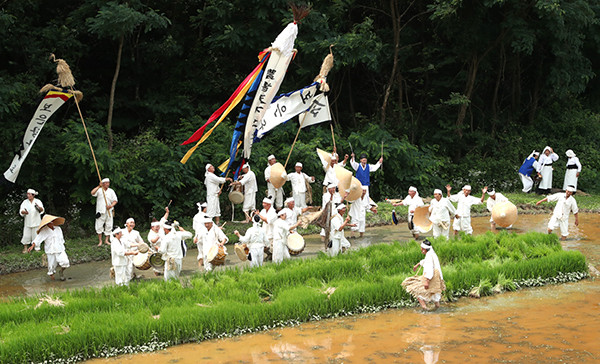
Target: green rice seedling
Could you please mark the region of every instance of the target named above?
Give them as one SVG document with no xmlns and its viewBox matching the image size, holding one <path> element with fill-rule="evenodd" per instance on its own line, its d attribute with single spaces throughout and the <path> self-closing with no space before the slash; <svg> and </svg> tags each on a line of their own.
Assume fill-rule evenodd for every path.
<svg viewBox="0 0 600 364">
<path fill-rule="evenodd" d="M 485 296 L 491 294 L 492 290 L 492 286 L 490 280 L 486 279 L 481 279 L 478 285 L 472 288 L 469 294 L 470 297 L 479 298 L 482 296 Z"/>
<path fill-rule="evenodd" d="M 495 293 L 500 293 L 504 291 L 513 291 L 517 288 L 513 280 L 505 277 L 503 273 L 499 273 L 497 277 L 497 282 L 493 289 L 494 294 Z"/>
</svg>

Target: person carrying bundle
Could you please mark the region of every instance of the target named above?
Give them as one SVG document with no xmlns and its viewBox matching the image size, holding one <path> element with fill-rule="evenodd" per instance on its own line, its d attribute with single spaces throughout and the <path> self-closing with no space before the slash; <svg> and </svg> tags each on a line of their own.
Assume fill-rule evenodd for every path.
<svg viewBox="0 0 600 364">
<path fill-rule="evenodd" d="M 492 189 L 492 190 L 487 191 L 487 192 L 489 196 L 486 203 L 487 210 L 491 213 L 494 207 L 497 204 L 505 202 L 509 202 L 508 198 L 506 197 L 502 194 Z M 492 231 L 496 231 L 496 224 L 493 219 L 494 218 L 490 217 L 490 226 Z M 508 227 L 509 229 L 512 225 Z"/>
<path fill-rule="evenodd" d="M 413 271 L 417 271 L 419 266 L 423 267 L 423 276 L 413 276 L 409 277 L 402 282 L 402 285 L 406 290 L 410 294 L 417 299 L 423 310 L 428 310 L 427 303 L 433 301 L 436 309 L 440 307 L 441 293 L 447 289 L 444 282 L 439 259 L 432 246 L 431 242 L 426 239 L 420 244 L 421 251 L 426 257 L 413 267 Z"/>
</svg>

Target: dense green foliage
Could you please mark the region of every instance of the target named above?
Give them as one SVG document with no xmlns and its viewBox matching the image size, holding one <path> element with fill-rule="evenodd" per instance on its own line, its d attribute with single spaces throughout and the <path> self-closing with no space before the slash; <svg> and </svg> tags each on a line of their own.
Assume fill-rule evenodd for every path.
<svg viewBox="0 0 600 364">
<path fill-rule="evenodd" d="M 377 199 L 398 194 L 412 184 L 427 190 L 449 182 L 493 185 L 505 191 L 518 188 L 517 167 L 531 151 L 551 144 L 562 158 L 555 165 L 555 187 L 562 187 L 566 148 L 573 148 L 585 166 L 578 186 L 585 191 L 600 192 L 600 129 L 598 67 L 600 0 L 570 0 L 562 1 L 514 0 L 340 1 L 313 1 L 313 12 L 301 23 L 296 47 L 300 51 L 290 67 L 281 89 L 284 93 L 311 83 L 332 43 L 336 63 L 328 78 L 338 150 L 350 154 L 350 142 L 357 153 L 367 152 L 373 161 L 380 153 L 380 142 L 385 142 L 383 169 L 375 173 L 372 195 Z M 12 1 L 0 3 L 0 152 L 7 168 L 37 103 L 37 89 L 56 78 L 54 64 L 46 60 L 51 51 L 68 62 L 84 95 L 82 106 L 103 176 L 109 176 L 120 199 L 116 214 L 119 223 L 131 215 L 145 223 L 172 199 L 174 216 L 193 215 L 194 203 L 204 199 L 204 163 L 219 164 L 226 160 L 236 109 L 184 166 L 178 162 L 188 148 L 180 146 L 230 94 L 256 63 L 256 54 L 270 44 L 291 18 L 286 0 L 86 0 L 78 2 L 60 0 L 54 1 Z M 23 192 L 30 186 L 39 190 L 49 212 L 66 216 L 73 226 L 90 231 L 93 223 L 93 202 L 89 192 L 97 183 L 94 166 L 75 108 L 71 105 L 60 110 L 39 136 L 14 186 L 1 186 L 2 205 L 12 217 Z M 303 161 L 306 172 L 323 179 L 314 148 L 333 148 L 328 124 L 303 130 L 290 161 Z M 251 165 L 260 177 L 270 152 L 284 162 L 297 127 L 291 122 L 273 132 L 255 146 Z M 230 212 L 223 194 L 224 216 Z"/>
<path fill-rule="evenodd" d="M 412 305 L 414 301 L 401 286 L 402 280 L 413 274 L 411 267 L 422 258 L 418 243 L 414 241 L 408 244 L 380 244 L 331 258 L 322 254 L 316 259 L 286 261 L 281 264 L 270 264 L 257 269 L 233 269 L 196 276 L 181 283 L 160 281 L 142 282 L 125 287 L 80 290 L 56 294 L 52 297 L 61 301 L 65 306 L 53 306 L 35 298 L 13 299 L 0 303 L 0 323 L 3 329 L 0 335 L 0 361 L 25 362 L 72 357 L 78 355 L 80 359 L 106 354 L 114 348 L 142 345 L 154 340 L 171 344 L 266 328 L 281 322 L 301 322 L 366 308 Z M 587 271 L 586 258 L 578 251 L 563 252 L 556 236 L 537 233 L 521 235 L 502 233 L 498 235 L 490 234 L 458 240 L 437 239 L 434 243 L 442 265 L 449 299 L 464 295 L 483 281 L 509 289 L 517 288 L 516 283 L 557 277 L 579 271 L 582 278 Z"/>
</svg>

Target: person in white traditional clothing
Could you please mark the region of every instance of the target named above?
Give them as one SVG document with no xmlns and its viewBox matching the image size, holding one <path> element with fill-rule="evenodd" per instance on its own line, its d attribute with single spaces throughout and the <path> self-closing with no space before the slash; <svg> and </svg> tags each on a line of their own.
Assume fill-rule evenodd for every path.
<svg viewBox="0 0 600 364">
<path fill-rule="evenodd" d="M 273 184 L 270 182 L 271 174 L 271 168 L 277 161 L 274 155 L 268 155 L 268 165 L 264 171 L 264 178 L 267 183 L 268 191 L 268 195 L 272 198 L 277 209 L 281 209 L 283 206 L 284 197 L 283 199 L 283 188 L 275 188 Z"/>
<path fill-rule="evenodd" d="M 64 270 L 70 266 L 69 260 L 64 247 L 65 240 L 61 229 L 58 225 L 63 225 L 65 220 L 64 218 L 46 214 L 41 221 L 39 226 L 36 232 L 37 234 L 31 245 L 28 249 L 29 252 L 37 246 L 40 246 L 43 241 L 45 245 L 44 250 L 47 258 L 48 274 L 53 281 L 55 279 L 54 275 L 58 266 L 60 266 L 59 275 L 61 281 L 65 281 Z"/>
<path fill-rule="evenodd" d="M 110 246 L 109 237 L 113 230 L 114 207 L 118 202 L 117 196 L 114 190 L 110 186 L 110 178 L 104 178 L 98 186 L 91 190 L 91 195 L 96 198 L 96 213 L 95 228 L 99 241 L 98 247 L 102 245 L 102 235 L 104 232 L 105 238 L 105 243 Z"/>
<path fill-rule="evenodd" d="M 165 221 L 161 227 L 163 230 L 165 235 L 161 240 L 161 245 L 158 252 L 162 254 L 162 258 L 165 262 L 164 271 L 164 276 L 165 282 L 172 278 L 176 279 L 179 277 L 182 267 L 182 262 L 187 250 L 184 240 L 192 238 L 192 233 L 186 231 L 176 223 L 169 221 Z M 179 229 L 179 231 L 175 231 L 175 227 Z"/>
<path fill-rule="evenodd" d="M 367 156 L 365 153 L 361 154 L 360 159 L 358 164 L 355 160 L 355 155 L 356 154 L 352 153 L 350 162 L 351 166 L 356 172 L 356 178 L 360 181 L 362 186 L 367 186 L 366 195 L 367 201 L 369 198 L 369 187 L 371 183 L 370 180 L 370 173 L 377 171 L 380 167 L 383 161 L 383 157 L 380 158 L 376 164 L 367 164 Z"/>
<path fill-rule="evenodd" d="M 274 263 L 281 263 L 285 259 L 290 259 L 290 255 L 287 246 L 287 239 L 290 233 L 294 231 L 300 223 L 298 222 L 293 225 L 288 224 L 286 220 L 286 209 L 283 209 L 278 212 L 278 217 L 273 224 L 273 252 L 272 259 Z"/>
<path fill-rule="evenodd" d="M 539 184 L 538 189 L 540 193 L 551 193 L 553 174 L 553 168 L 552 164 L 558 160 L 559 156 L 555 153 L 551 147 L 546 146 L 543 151 L 539 158 L 538 162 L 541 166 L 540 168 L 541 180 Z"/>
<path fill-rule="evenodd" d="M 33 189 L 27 189 L 27 198 L 21 204 L 19 210 L 20 217 L 24 217 L 24 224 L 23 235 L 21 242 L 23 245 L 23 249 L 22 253 L 28 253 L 28 247 L 36 237 L 36 233 L 41 221 L 41 216 L 44 212 L 44 207 L 42 202 L 36 198 L 38 192 Z M 39 251 L 41 247 L 37 246 L 35 249 Z"/>
<path fill-rule="evenodd" d="M 273 207 L 273 200 L 269 197 L 265 197 L 262 202 L 263 208 L 260 212 L 256 211 L 257 215 L 258 215 L 262 222 L 262 227 L 269 242 L 269 246 L 272 247 L 273 235 L 273 224 L 277 218 L 277 213 Z"/>
<path fill-rule="evenodd" d="M 333 184 L 337 186 L 339 182 L 335 173 L 335 169 L 334 168 L 336 164 L 345 168 L 346 162 L 349 157 L 350 156 L 346 155 L 343 161 L 338 163 L 338 156 L 335 152 L 330 155 L 330 164 L 325 168 L 326 173 L 323 181 L 323 185 L 326 186 Z"/>
<path fill-rule="evenodd" d="M 582 166 L 579 159 L 573 151 L 570 149 L 566 151 L 566 155 L 568 159 L 566 166 L 565 176 L 564 178 L 563 189 L 565 192 L 570 184 L 577 190 L 577 184 L 580 173 L 582 169 Z"/>
<path fill-rule="evenodd" d="M 398 206 L 402 205 L 408 207 L 408 226 L 414 238 L 418 239 L 420 235 L 423 231 L 419 227 L 415 226 L 413 222 L 414 216 L 415 211 L 417 207 L 424 206 L 424 203 L 422 199 L 419 195 L 417 188 L 411 185 L 408 190 L 408 194 L 401 202 L 391 204 L 394 206 Z"/>
<path fill-rule="evenodd" d="M 295 225 L 298 221 L 298 217 L 300 216 L 310 209 L 311 207 L 300 208 L 296 206 L 295 201 L 293 197 L 290 197 L 285 200 L 285 207 L 280 211 L 285 211 L 286 215 L 286 221 L 290 226 Z M 296 232 L 295 228 L 293 232 Z"/>
<path fill-rule="evenodd" d="M 439 189 L 434 189 L 434 199 L 430 203 L 429 209 L 430 215 L 429 219 L 433 224 L 433 237 L 443 236 L 449 239 L 450 219 L 451 215 L 458 219 L 459 216 L 456 212 L 456 210 L 450 201 L 442 196 L 442 191 Z"/>
<path fill-rule="evenodd" d="M 447 195 L 448 199 L 452 202 L 458 203 L 456 210 L 456 214 L 460 216 L 454 220 L 453 226 L 455 237 L 461 231 L 465 232 L 466 234 L 471 235 L 473 231 L 471 224 L 471 206 L 473 205 L 482 204 L 485 197 L 485 193 L 487 192 L 487 186 L 482 189 L 482 194 L 481 198 L 477 198 L 471 195 L 471 185 L 465 185 L 462 189 L 462 191 L 452 196 L 450 192 L 452 188 L 450 185 L 446 185 Z"/>
<path fill-rule="evenodd" d="M 340 194 L 336 190 L 338 185 L 334 183 L 330 183 L 327 187 L 327 191 L 323 194 L 322 201 L 322 210 L 325 208 L 328 202 L 331 202 L 331 216 L 334 216 L 336 212 L 335 209 L 336 205 L 343 202 L 343 199 Z M 320 233 L 322 241 L 325 242 L 325 230 L 321 229 Z"/>
<path fill-rule="evenodd" d="M 534 150 L 524 161 L 519 170 L 519 176 L 523 185 L 522 192 L 528 193 L 532 190 L 534 183 L 532 176 L 532 174 L 536 174 L 538 178 L 541 177 L 540 170 L 541 170 L 541 166 L 537 160 L 539 156 L 539 152 Z"/>
<path fill-rule="evenodd" d="M 429 241 L 426 238 L 420 245 L 421 251 L 426 257 L 413 267 L 413 271 L 417 271 L 419 266 L 423 267 L 423 276 L 412 276 L 406 279 L 402 284 L 406 291 L 415 297 L 424 310 L 428 310 L 427 303 L 433 301 L 436 309 L 440 307 L 441 294 L 446 288 L 444 281 L 440 263 L 438 257 Z"/>
<path fill-rule="evenodd" d="M 122 228 L 116 227 L 111 234 L 111 255 L 112 263 L 115 275 L 115 283 L 119 286 L 128 285 L 131 278 L 127 271 L 127 267 L 129 263 L 128 256 L 137 255 L 139 252 L 129 250 L 122 239 L 123 233 Z"/>
<path fill-rule="evenodd" d="M 214 218 L 218 225 L 221 214 L 219 200 L 219 196 L 222 191 L 220 185 L 227 181 L 231 182 L 233 180 L 228 177 L 219 177 L 215 175 L 215 167 L 210 164 L 206 164 L 205 169 L 205 183 L 207 190 L 207 210 L 206 215 L 211 218 Z"/>
<path fill-rule="evenodd" d="M 154 218 L 151 224 L 151 228 L 148 233 L 147 238 L 150 249 L 154 252 L 158 251 L 160 247 L 162 237 L 164 237 L 164 230 L 160 230 L 161 223 Z M 159 269 L 153 267 L 153 269 L 155 276 L 159 276 L 163 274 L 163 271 Z"/>
<path fill-rule="evenodd" d="M 306 173 L 302 172 L 303 166 L 301 162 L 297 162 L 295 166 L 295 172 L 287 175 L 287 181 L 291 181 L 292 191 L 292 196 L 295 202 L 296 207 L 300 208 L 304 208 L 307 206 L 306 201 L 306 193 L 309 187 L 308 184 L 315 182 L 315 177 L 311 176 L 309 177 Z"/>
<path fill-rule="evenodd" d="M 557 193 L 550 195 L 535 204 L 538 205 L 545 201 L 552 202 L 556 202 L 555 208 L 548 224 L 548 235 L 559 226 L 561 233 L 561 240 L 566 240 L 568 233 L 568 222 L 571 211 L 575 217 L 575 226 L 579 226 L 578 213 L 578 207 L 575 199 L 572 195 L 577 191 L 573 186 L 568 186 L 566 191 Z"/>
<path fill-rule="evenodd" d="M 205 229 L 205 233 L 199 237 L 199 246 L 202 245 L 203 249 L 203 255 L 204 267 L 205 271 L 212 271 L 213 267 L 212 263 L 206 258 L 212 248 L 215 246 L 219 247 L 223 247 L 224 251 L 226 255 L 228 254 L 225 245 L 229 241 L 227 237 L 223 232 L 221 228 L 214 223 L 209 217 L 204 220 Z M 200 251 L 199 256 L 200 258 Z"/>
<path fill-rule="evenodd" d="M 248 244 L 249 252 L 248 260 L 250 261 L 250 267 L 259 267 L 263 265 L 264 255 L 264 249 L 270 245 L 265 233 L 260 224 L 261 220 L 259 216 L 255 214 L 252 218 L 254 225 L 247 230 L 244 236 L 240 235 L 239 231 L 235 230 L 234 233 L 239 239 L 240 243 Z"/>
<path fill-rule="evenodd" d="M 368 196 L 368 186 L 363 185 L 361 197 L 351 203 L 348 215 L 351 217 L 351 223 L 355 226 L 351 229 L 352 233 L 351 237 L 354 237 L 353 234 L 354 231 L 358 231 L 359 237 L 363 237 L 365 232 L 366 224 L 366 212 L 369 211 L 377 213 L 376 206 L 372 205 L 369 197 Z"/>
<path fill-rule="evenodd" d="M 193 224 L 194 236 L 193 243 L 196 244 L 198 251 L 198 264 L 199 268 L 203 268 L 203 256 L 204 258 L 201 236 L 206 233 L 205 223 L 204 223 L 207 218 L 206 214 L 207 208 L 207 203 L 206 202 L 202 203 L 197 203 L 198 209 L 198 213 L 194 216 L 193 220 Z"/>
<path fill-rule="evenodd" d="M 145 244 L 138 231 L 134 229 L 135 225 L 135 220 L 131 217 L 126 220 L 126 225 L 124 229 L 122 229 L 123 237 L 122 235 L 121 241 L 125 244 L 126 248 L 132 251 L 138 251 L 139 245 Z M 129 263 L 127 267 L 127 273 L 133 280 L 136 276 L 132 257 L 130 255 L 129 259 Z"/>
<path fill-rule="evenodd" d="M 334 207 L 334 215 L 331 219 L 330 224 L 330 246 L 328 246 L 328 253 L 331 257 L 336 256 L 340 253 L 343 243 L 345 239 L 344 234 L 344 227 L 355 227 L 355 225 L 350 223 L 352 217 L 348 216 L 344 219 L 343 215 L 346 211 L 346 205 L 341 203 Z"/>
<path fill-rule="evenodd" d="M 491 213 L 493 209 L 496 204 L 505 202 L 509 202 L 508 198 L 506 197 L 502 194 L 492 189 L 493 190 L 488 190 L 487 192 L 489 196 L 486 202 L 486 206 L 488 211 Z M 492 231 L 496 231 L 496 224 L 493 219 L 491 215 L 490 218 L 490 226 Z M 512 225 L 508 227 L 509 228 L 513 227 L 512 226 Z"/>
<path fill-rule="evenodd" d="M 245 219 L 244 223 L 250 222 L 250 213 L 256 209 L 256 194 L 258 190 L 257 182 L 255 173 L 251 170 L 249 164 L 245 163 L 242 167 L 242 171 L 243 175 L 239 180 L 232 183 L 234 185 L 242 185 L 244 188 L 244 199 L 242 209 L 245 215 Z"/>
</svg>

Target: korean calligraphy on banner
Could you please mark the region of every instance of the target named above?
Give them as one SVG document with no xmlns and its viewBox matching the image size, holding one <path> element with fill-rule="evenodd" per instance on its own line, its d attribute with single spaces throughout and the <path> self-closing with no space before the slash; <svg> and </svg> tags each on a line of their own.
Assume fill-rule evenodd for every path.
<svg viewBox="0 0 600 364">
<path fill-rule="evenodd" d="M 46 122 L 64 103 L 74 96 L 70 93 L 55 91 L 49 91 L 42 100 L 35 112 L 25 132 L 22 145 L 14 157 L 9 169 L 4 173 L 4 177 L 10 182 L 15 183 L 23 163 L 30 151 L 34 143 Z"/>
<path fill-rule="evenodd" d="M 330 109 L 327 95 L 321 93 L 316 96 L 313 101 L 310 109 L 299 117 L 300 128 L 305 128 L 305 127 L 332 120 L 330 112 Z"/>
<path fill-rule="evenodd" d="M 286 122 L 297 115 L 306 111 L 311 107 L 315 99 L 318 94 L 319 84 L 316 82 L 308 86 L 299 90 L 286 94 L 282 94 L 274 101 L 271 104 L 266 112 L 264 117 L 257 127 L 257 139 L 261 139 L 265 134 L 277 126 Z"/>
</svg>

